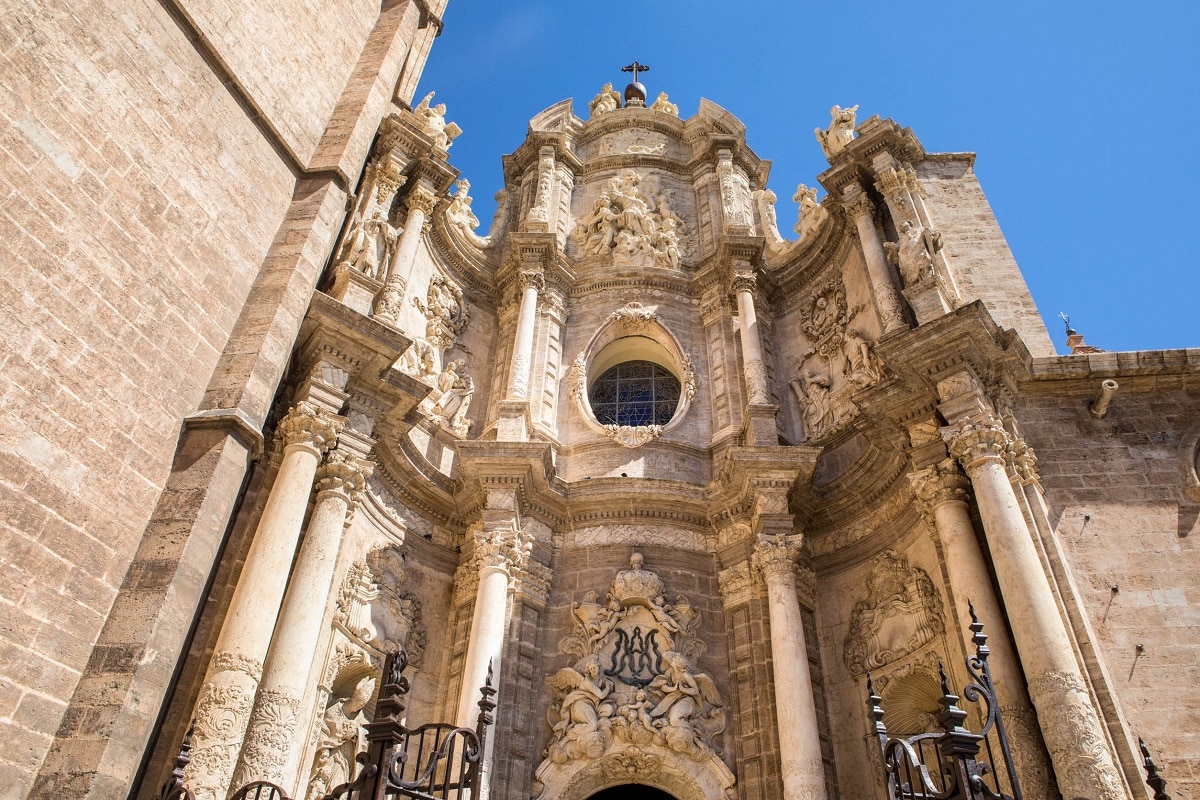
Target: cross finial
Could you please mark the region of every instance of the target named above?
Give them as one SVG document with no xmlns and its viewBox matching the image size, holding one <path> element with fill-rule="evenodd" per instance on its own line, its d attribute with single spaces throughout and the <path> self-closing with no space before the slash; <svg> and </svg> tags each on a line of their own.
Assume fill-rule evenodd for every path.
<svg viewBox="0 0 1200 800">
<path fill-rule="evenodd" d="M 650 67 L 641 64 L 636 60 L 631 64 L 621 68 L 621 70 L 625 72 L 631 72 L 633 75 L 633 82 L 637 82 L 639 72 L 649 71 Z"/>
</svg>

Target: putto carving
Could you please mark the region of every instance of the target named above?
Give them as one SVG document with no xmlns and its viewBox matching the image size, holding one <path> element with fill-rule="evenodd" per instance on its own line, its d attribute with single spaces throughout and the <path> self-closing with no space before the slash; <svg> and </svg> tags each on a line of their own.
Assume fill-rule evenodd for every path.
<svg viewBox="0 0 1200 800">
<path fill-rule="evenodd" d="M 826 157 L 831 159 L 855 138 L 856 116 L 858 105 L 843 109 L 838 105 L 834 105 L 831 109 L 831 125 L 825 130 L 816 127 L 815 134 Z"/>
<path fill-rule="evenodd" d="M 932 581 L 924 570 L 910 566 L 907 558 L 893 550 L 889 550 L 877 557 L 867 582 L 868 596 L 857 603 L 852 611 L 849 628 L 844 643 L 845 664 L 852 673 L 858 674 L 884 666 L 918 650 L 944 634 L 945 628 L 941 600 Z"/>
<path fill-rule="evenodd" d="M 448 150 L 453 140 L 462 133 L 462 129 L 456 124 L 452 122 L 446 122 L 445 116 L 447 109 L 443 102 L 431 107 L 430 102 L 434 96 L 435 92 L 429 92 L 413 110 L 414 114 L 423 133 L 431 138 L 436 146 L 444 152 Z"/>
<path fill-rule="evenodd" d="M 828 216 L 828 212 L 817 199 L 817 190 L 800 183 L 792 199 L 799 203 L 798 219 L 794 229 L 798 236 L 798 241 L 803 242 L 806 238 L 811 239 L 815 232 Z"/>
<path fill-rule="evenodd" d="M 580 657 L 573 666 L 563 668 L 546 680 L 556 696 L 547 716 L 553 735 L 545 755 L 550 763 L 598 759 L 616 745 L 656 746 L 700 760 L 714 755 L 712 738 L 724 728 L 723 702 L 710 676 L 694 670 L 689 660 L 703 653 L 705 645 L 693 635 L 700 622 L 700 614 L 684 596 L 668 605 L 661 577 L 646 568 L 640 552 L 631 555 L 630 568 L 617 573 L 602 605 L 596 592 L 590 592 L 571 608 L 575 631 L 560 642 L 562 652 Z"/>
<path fill-rule="evenodd" d="M 654 266 L 677 269 L 681 266 L 683 238 L 687 233 L 683 219 L 671 209 L 669 195 L 659 193 L 654 208 L 644 197 L 641 177 L 634 170 L 626 170 L 612 178 L 594 202 L 592 211 L 578 220 L 572 236 L 584 256 L 612 254 L 614 266 L 642 268 Z"/>
<path fill-rule="evenodd" d="M 606 112 L 616 110 L 620 107 L 621 101 L 621 94 L 615 90 L 611 82 L 607 82 L 603 86 L 600 91 L 589 103 L 589 108 L 590 114 L 593 119 Z"/>
<path fill-rule="evenodd" d="M 666 92 L 660 92 L 656 99 L 650 106 L 651 110 L 657 111 L 677 117 L 679 116 L 679 110 L 678 105 L 670 101 Z"/>
<path fill-rule="evenodd" d="M 425 303 L 414 297 L 412 302 L 426 317 L 425 337 L 413 337 L 412 344 L 402 355 L 397 365 L 402 371 L 428 383 L 435 383 L 444 370 L 443 361 L 444 355 L 457 341 L 457 337 L 465 328 L 469 320 L 469 311 L 460 288 L 450 280 L 440 275 L 436 275 L 431 279 Z"/>
</svg>

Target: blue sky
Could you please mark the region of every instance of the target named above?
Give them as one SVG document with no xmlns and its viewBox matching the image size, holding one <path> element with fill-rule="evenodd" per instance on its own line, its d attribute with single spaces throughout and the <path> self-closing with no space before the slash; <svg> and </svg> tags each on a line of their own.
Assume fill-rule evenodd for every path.
<svg viewBox="0 0 1200 800">
<path fill-rule="evenodd" d="M 1113 3 L 1046 3 L 726 2 L 667 0 L 620 3 L 538 0 L 450 0 L 442 36 L 436 42 L 417 96 L 433 90 L 465 132 L 451 149 L 451 163 L 471 180 L 476 209 L 486 228 L 501 181 L 501 156 L 521 144 L 530 117 L 565 97 L 575 97 L 576 113 L 586 118 L 586 103 L 606 80 L 621 88 L 629 79 L 619 68 L 635 59 L 652 66 L 642 79 L 652 96 L 666 90 L 685 117 L 695 113 L 701 95 L 728 109 L 746 123 L 748 143 L 760 157 L 774 161 L 769 184 L 778 196 L 781 227 L 787 232 L 796 215 L 791 196 L 798 182 L 810 183 L 827 165 L 811 131 L 828 123 L 831 104 L 860 105 L 859 120 L 876 113 L 912 128 L 928 151 L 975 151 L 976 172 L 1061 353 L 1065 345 L 1060 310 L 1091 344 L 1114 351 L 1200 346 L 1200 313 L 1197 301 L 1200 237 L 1200 102 L 1200 6 L 1183 2 Z"/>
</svg>

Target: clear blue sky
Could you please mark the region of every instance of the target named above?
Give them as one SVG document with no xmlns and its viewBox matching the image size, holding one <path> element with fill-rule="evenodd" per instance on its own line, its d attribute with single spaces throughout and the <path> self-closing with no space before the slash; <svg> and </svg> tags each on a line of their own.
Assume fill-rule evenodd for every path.
<svg viewBox="0 0 1200 800">
<path fill-rule="evenodd" d="M 1112 351 L 1200 346 L 1200 312 L 1197 300 L 1200 236 L 1200 5 L 1184 2 L 1113 3 L 1098 2 L 935 3 L 665 0 L 605 4 L 584 0 L 451 0 L 417 97 L 432 89 L 465 131 L 451 149 L 451 163 L 469 179 L 484 233 L 493 209 L 491 197 L 501 186 L 501 156 L 521 144 L 530 117 L 565 97 L 575 97 L 576 113 L 586 118 L 587 102 L 607 80 L 620 88 L 629 80 L 618 68 L 636 59 L 653 67 L 643 78 L 652 97 L 664 89 L 686 117 L 695 113 L 701 95 L 728 109 L 746 123 L 751 148 L 774 164 L 769 183 L 778 196 L 781 227 L 788 232 L 796 214 L 791 197 L 798 182 L 810 183 L 827 165 L 811 131 L 828 123 L 831 104 L 860 105 L 859 120 L 876 113 L 912 128 L 928 151 L 975 151 L 978 176 L 1060 352 L 1065 348 L 1059 311 L 1066 311 L 1088 342 Z"/>
</svg>

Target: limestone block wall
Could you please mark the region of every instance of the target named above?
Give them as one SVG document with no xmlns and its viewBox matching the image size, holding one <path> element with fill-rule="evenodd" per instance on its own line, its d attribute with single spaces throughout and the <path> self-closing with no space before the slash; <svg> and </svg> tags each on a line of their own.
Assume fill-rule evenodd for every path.
<svg viewBox="0 0 1200 800">
<path fill-rule="evenodd" d="M 1200 505 L 1187 496 L 1186 464 L 1195 464 L 1200 417 L 1200 379 L 1182 373 L 1182 365 L 1200 363 L 1200 350 L 1066 356 L 1035 363 L 1034 377 L 1016 411 L 1027 440 L 1036 451 L 1056 540 L 1073 577 L 1076 594 L 1094 638 L 1083 650 L 1105 671 L 1111 697 L 1100 699 L 1110 714 L 1120 709 L 1129 735 L 1147 740 L 1174 797 L 1200 794 L 1200 741 L 1195 732 L 1194 684 L 1200 669 L 1200 590 L 1195 577 L 1200 571 Z M 1104 419 L 1093 419 L 1087 411 L 1102 378 L 1115 378 L 1121 386 Z"/>
<path fill-rule="evenodd" d="M 1055 350 L 1029 291 L 973 170 L 974 154 L 938 154 L 927 158 L 918 164 L 918 178 L 928 197 L 929 212 L 934 225 L 942 235 L 946 253 L 964 303 L 982 299 L 995 320 L 1003 327 L 1016 329 L 1034 356 L 1052 356 Z"/>
</svg>

